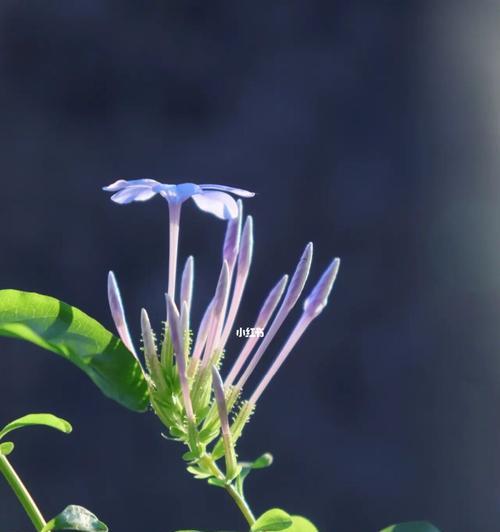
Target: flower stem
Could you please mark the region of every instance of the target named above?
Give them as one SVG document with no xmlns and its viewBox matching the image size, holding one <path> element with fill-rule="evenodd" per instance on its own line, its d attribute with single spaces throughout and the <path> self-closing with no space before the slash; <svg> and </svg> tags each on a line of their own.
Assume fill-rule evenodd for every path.
<svg viewBox="0 0 500 532">
<path fill-rule="evenodd" d="M 171 202 L 169 205 L 169 262 L 169 269 L 168 292 L 175 302 L 176 275 L 177 271 L 177 260 L 178 250 L 179 232 L 181 208 L 181 203 Z"/>
<path fill-rule="evenodd" d="M 251 510 L 242 493 L 235 488 L 232 484 L 226 484 L 225 489 L 234 501 L 250 526 L 254 524 L 256 520 Z M 212 457 L 206 454 L 200 458 L 200 462 L 211 470 L 215 477 L 224 481 L 226 480 L 224 475 L 217 465 Z"/>
<path fill-rule="evenodd" d="M 45 520 L 33 499 L 25 486 L 8 460 L 4 455 L 0 454 L 0 470 L 17 497 L 34 526 L 37 531 L 40 532 L 46 524 Z"/>
<path fill-rule="evenodd" d="M 235 486 L 228 484 L 225 489 L 233 499 L 242 513 L 249 525 L 252 526 L 255 522 L 255 518 L 248 504 L 242 494 L 239 493 L 234 487 Z"/>
</svg>

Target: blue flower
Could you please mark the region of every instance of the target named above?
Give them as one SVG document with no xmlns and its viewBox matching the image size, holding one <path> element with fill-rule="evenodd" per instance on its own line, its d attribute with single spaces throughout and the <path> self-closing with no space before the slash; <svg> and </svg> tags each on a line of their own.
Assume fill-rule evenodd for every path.
<svg viewBox="0 0 500 532">
<path fill-rule="evenodd" d="M 179 205 L 191 198 L 201 210 L 208 212 L 221 219 L 227 220 L 238 216 L 238 206 L 231 194 L 243 197 L 254 197 L 254 193 L 246 190 L 222 185 L 185 183 L 175 185 L 161 183 L 153 179 L 145 179 L 125 180 L 121 179 L 104 188 L 107 192 L 115 192 L 111 198 L 115 203 L 126 204 L 135 201 L 146 201 L 159 194 L 165 198 L 170 206 Z"/>
</svg>

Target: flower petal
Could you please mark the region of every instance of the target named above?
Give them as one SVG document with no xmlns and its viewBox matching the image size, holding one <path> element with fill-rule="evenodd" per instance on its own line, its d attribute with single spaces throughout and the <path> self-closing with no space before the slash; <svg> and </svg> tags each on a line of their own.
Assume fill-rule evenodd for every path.
<svg viewBox="0 0 500 532">
<path fill-rule="evenodd" d="M 256 194 L 253 192 L 242 189 L 229 186 L 220 185 L 212 184 L 202 184 L 204 185 L 199 185 L 201 189 L 212 190 L 218 190 L 231 193 L 243 197 L 252 197 Z"/>
<path fill-rule="evenodd" d="M 103 190 L 111 192 L 115 192 L 121 190 L 130 186 L 147 186 L 151 187 L 159 183 L 155 180 L 151 179 L 139 179 L 129 180 L 119 179 L 113 183 L 103 188 Z"/>
<path fill-rule="evenodd" d="M 130 186 L 123 189 L 111 196 L 111 200 L 117 203 L 122 204 L 126 204 L 130 203 L 134 201 L 146 201 L 150 199 L 156 195 L 156 193 L 151 186 Z"/>
<path fill-rule="evenodd" d="M 210 213 L 221 219 L 228 220 L 228 219 L 237 217 L 238 213 L 238 207 L 236 202 L 230 195 L 223 192 L 209 191 L 203 191 L 202 193 L 193 195 L 192 197 L 199 209 Z"/>
<path fill-rule="evenodd" d="M 193 183 L 183 183 L 178 185 L 164 184 L 159 183 L 153 187 L 154 191 L 159 193 L 169 202 L 175 202 L 182 203 L 191 197 L 195 194 L 202 193 L 201 188 L 197 185 Z"/>
</svg>

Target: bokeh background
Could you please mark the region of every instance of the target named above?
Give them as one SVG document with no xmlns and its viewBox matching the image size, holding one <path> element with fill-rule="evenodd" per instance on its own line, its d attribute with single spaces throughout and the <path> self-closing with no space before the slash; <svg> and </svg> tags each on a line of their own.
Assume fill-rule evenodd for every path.
<svg viewBox="0 0 500 532">
<path fill-rule="evenodd" d="M 322 532 L 370 532 L 397 521 L 428 518 L 446 532 L 497 531 L 500 525 L 500 337 L 499 328 L 500 8 L 497 1 L 438 1 L 143 2 L 127 1 L 44 2 L 3 0 L 0 4 L 0 221 L 1 235 L 0 286 L 52 294 L 84 310 L 112 328 L 105 291 L 107 270 L 113 268 L 120 280 L 133 332 L 137 335 L 140 307 L 147 307 L 157 326 L 164 317 L 163 294 L 167 279 L 167 210 L 162 200 L 120 208 L 100 188 L 118 177 L 146 177 L 232 184 L 259 192 L 244 208 L 256 218 L 256 255 L 239 325 L 249 325 L 269 287 L 283 272 L 291 272 L 306 241 L 315 242 L 314 279 L 337 254 L 344 261 L 329 308 L 315 322 L 265 395 L 241 442 L 240 457 L 251 458 L 270 450 L 276 459 L 272 469 L 256 473 L 248 481 L 248 496 L 258 514 L 273 505 L 312 517 Z M 84 375 L 58 357 L 14 340 L 1 339 L 0 422 L 28 413 L 47 410 L 69 419 L 76 429 L 70 437 L 38 428 L 17 433 L 13 461 L 48 517 L 72 502 L 90 507 L 116 531 L 170 532 L 182 528 L 243 530 L 241 518 L 225 494 L 189 477 L 180 458 L 181 447 L 160 437 L 162 427 L 152 414 L 136 415 L 105 399 Z M 181 258 L 196 255 L 195 322 L 209 299 L 218 273 L 224 224 L 201 213 L 190 202 L 183 211 Z M 23 532 L 30 526 L 4 482 L 0 482 L 0 531 Z M 232 338 L 227 359 L 238 349 L 240 340 Z M 267 364 L 284 338 L 283 334 L 266 357 Z"/>
</svg>

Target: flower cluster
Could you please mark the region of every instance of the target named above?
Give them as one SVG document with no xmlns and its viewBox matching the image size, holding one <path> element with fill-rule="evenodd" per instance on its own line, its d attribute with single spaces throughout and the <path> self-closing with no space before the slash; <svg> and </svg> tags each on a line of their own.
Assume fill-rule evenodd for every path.
<svg viewBox="0 0 500 532">
<path fill-rule="evenodd" d="M 252 197 L 253 192 L 219 185 L 166 184 L 150 179 L 129 180 L 120 180 L 104 189 L 114 193 L 112 200 L 120 204 L 149 200 L 158 193 L 168 202 L 170 221 L 169 281 L 166 296 L 167 317 L 161 342 L 157 342 L 146 311 L 142 310 L 141 319 L 145 372 L 149 385 L 152 408 L 169 431 L 169 436 L 185 443 L 190 450 L 183 456 L 189 463 L 189 471 L 199 478 L 207 478 L 212 484 L 228 486 L 242 471 L 236 458 L 235 445 L 261 396 L 309 325 L 325 307 L 339 268 L 338 257 L 331 262 L 304 302 L 302 313 L 292 332 L 263 377 L 247 399 L 243 399 L 247 382 L 269 347 L 285 320 L 299 300 L 307 280 L 312 260 L 313 244 L 307 244 L 290 279 L 287 274 L 280 278 L 263 303 L 252 329 L 265 331 L 265 335 L 249 335 L 237 357 L 225 356 L 233 363 L 223 380 L 219 374 L 227 342 L 234 325 L 248 278 L 253 254 L 253 220 L 249 215 L 243 224 L 242 203 L 231 196 Z M 202 209 L 228 222 L 222 252 L 222 265 L 216 287 L 195 335 L 191 326 L 191 306 L 193 294 L 194 257 L 187 258 L 181 277 L 179 294 L 176 293 L 177 262 L 181 206 L 189 197 Z M 109 301 L 114 322 L 124 344 L 137 357 L 127 324 L 120 294 L 114 274 L 110 271 L 108 285 Z M 225 474 L 215 462 L 225 457 Z"/>
</svg>

